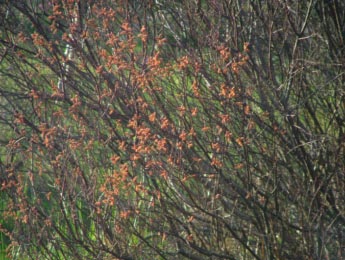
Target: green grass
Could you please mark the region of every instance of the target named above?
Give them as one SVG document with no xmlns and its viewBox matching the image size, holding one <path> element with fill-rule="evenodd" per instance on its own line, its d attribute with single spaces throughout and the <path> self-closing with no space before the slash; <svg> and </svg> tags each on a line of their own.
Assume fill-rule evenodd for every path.
<svg viewBox="0 0 345 260">
<path fill-rule="evenodd" d="M 6 257 L 6 249 L 10 243 L 10 241 L 9 239 L 4 233 L 0 232 L 0 260 L 4 260 L 9 258 Z M 1 193 L 0 195 L 1 200 L 0 209 L 1 213 L 0 214 L 2 215 L 2 213 L 6 206 L 4 197 Z M 2 220 L 2 217 L 0 219 L 0 225 L 6 228 L 9 228 L 9 225 Z"/>
</svg>

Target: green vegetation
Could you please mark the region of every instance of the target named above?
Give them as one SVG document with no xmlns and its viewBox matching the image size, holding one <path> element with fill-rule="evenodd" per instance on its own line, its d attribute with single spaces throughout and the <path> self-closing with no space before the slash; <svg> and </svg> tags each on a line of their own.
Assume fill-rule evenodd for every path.
<svg viewBox="0 0 345 260">
<path fill-rule="evenodd" d="M 109 1 L 37 1 L 19 0 L 0 3 L 0 119 L 0 225 L 0 258 L 25 259 L 312 259 L 341 259 L 345 257 L 345 174 L 345 106 L 344 67 L 345 5 L 340 1 L 210 1 Z"/>
</svg>

